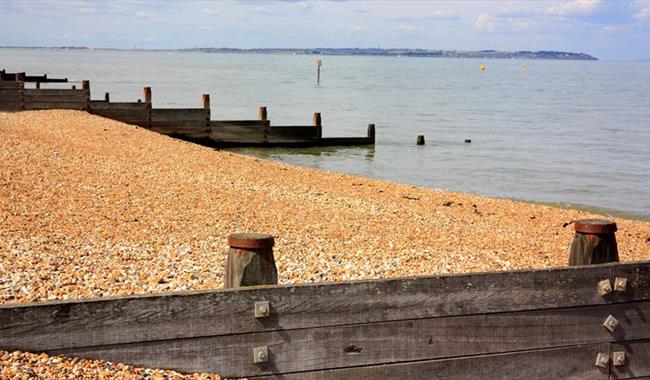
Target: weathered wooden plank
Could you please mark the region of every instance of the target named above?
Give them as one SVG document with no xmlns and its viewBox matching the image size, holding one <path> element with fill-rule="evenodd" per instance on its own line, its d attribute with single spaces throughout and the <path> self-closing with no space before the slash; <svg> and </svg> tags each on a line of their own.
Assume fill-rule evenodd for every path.
<svg viewBox="0 0 650 380">
<path fill-rule="evenodd" d="M 602 324 L 609 314 L 620 315 L 627 304 L 608 305 L 460 316 L 290 330 L 163 341 L 60 350 L 54 350 L 49 353 L 121 362 L 138 366 L 169 368 L 182 371 L 217 372 L 227 377 L 272 374 L 444 358 L 568 346 L 582 344 L 612 342 L 616 339 Z M 650 307 L 650 302 L 646 302 L 640 315 L 627 314 L 632 319 L 621 323 L 621 330 L 627 331 L 634 329 L 641 337 L 650 338 L 650 324 L 644 320 Z M 252 353 L 255 346 L 268 346 L 271 359 L 265 367 L 252 362 Z"/>
<path fill-rule="evenodd" d="M 96 101 L 92 101 L 90 106 L 93 111 L 98 110 L 147 110 L 148 108 L 147 103 L 139 102 L 114 102 Z"/>
<path fill-rule="evenodd" d="M 211 122 L 210 134 L 210 138 L 215 141 L 230 141 L 254 143 L 263 143 L 267 141 L 264 127 L 256 126 L 230 126 L 222 125 L 218 127 L 214 127 Z"/>
<path fill-rule="evenodd" d="M 0 102 L 0 111 L 7 112 L 21 111 L 23 109 L 22 107 L 22 103 L 20 102 L 16 102 L 2 101 L 4 102 Z"/>
<path fill-rule="evenodd" d="M 36 96 L 23 93 L 23 98 L 25 102 L 40 103 L 62 103 L 81 102 L 85 102 L 85 95 L 74 94 L 64 95 L 59 96 L 57 95 L 52 96 L 48 95 L 36 95 Z"/>
<path fill-rule="evenodd" d="M 0 81 L 0 89 L 22 89 L 24 85 L 23 84 L 22 82 L 8 81 Z"/>
<path fill-rule="evenodd" d="M 611 350 L 613 352 L 625 352 L 626 359 L 624 366 L 612 366 L 612 379 L 626 379 L 644 377 L 650 376 L 650 340 L 640 340 L 638 341 L 629 341 L 622 343 L 613 344 Z"/>
<path fill-rule="evenodd" d="M 178 121 L 168 121 L 152 120 L 152 127 L 156 128 L 165 129 L 196 129 L 207 130 L 211 129 L 207 126 L 207 122 L 198 120 Z"/>
<path fill-rule="evenodd" d="M 24 92 L 26 96 L 33 97 L 59 97 L 75 96 L 81 98 L 85 96 L 84 89 L 25 89 Z"/>
<path fill-rule="evenodd" d="M 373 144 L 372 139 L 368 137 L 330 137 L 326 138 L 320 138 L 318 146 L 334 146 L 369 145 Z"/>
<path fill-rule="evenodd" d="M 197 109 L 158 109 L 154 108 L 151 111 L 152 122 L 156 123 L 159 122 L 185 122 L 192 121 L 205 123 L 207 125 L 209 115 L 209 111 L 203 108 Z"/>
<path fill-rule="evenodd" d="M 21 95 L 21 91 L 19 90 L 0 90 L 0 102 L 13 101 L 20 101 L 22 97 Z"/>
<path fill-rule="evenodd" d="M 288 141 L 286 142 L 298 141 L 305 142 L 318 139 L 321 134 L 322 127 L 306 126 L 291 126 L 287 127 L 274 127 L 268 128 L 267 136 L 269 142 L 274 143 Z"/>
<path fill-rule="evenodd" d="M 307 372 L 276 376 L 264 376 L 259 379 L 308 380 L 327 380 L 331 379 L 344 380 L 407 379 L 528 379 L 532 380 L 565 379 L 588 379 L 593 380 L 609 378 L 607 369 L 602 369 L 594 365 L 595 359 L 599 352 L 607 352 L 608 344 L 591 344 L 564 348 L 524 351 L 515 353 L 484 355 L 469 357 L 438 360 L 421 361 L 406 363 L 337 369 L 314 372 Z"/>
<path fill-rule="evenodd" d="M 543 270 L 422 277 L 327 284 L 313 284 L 294 286 L 259 287 L 231 290 L 179 293 L 154 296 L 138 296 L 25 304 L 0 304 L 0 346 L 36 350 L 125 343 L 132 342 L 278 330 L 449 316 L 603 304 L 610 302 L 611 297 L 599 297 L 596 286 L 598 281 L 609 278 L 614 264 Z M 255 319 L 253 310 L 255 301 L 270 301 L 272 314 L 268 318 Z M 650 261 L 636 265 L 650 267 Z"/>
<path fill-rule="evenodd" d="M 29 110 L 35 110 L 58 109 L 71 109 L 82 110 L 87 108 L 88 103 L 84 102 L 24 102 L 24 109 Z"/>
<path fill-rule="evenodd" d="M 214 128 L 233 127 L 257 127 L 261 129 L 270 125 L 270 122 L 267 120 L 212 120 L 209 125 Z"/>
<path fill-rule="evenodd" d="M 148 119 L 149 118 L 147 109 L 96 109 L 92 108 L 88 111 L 93 114 L 110 118 L 129 118 Z"/>
</svg>

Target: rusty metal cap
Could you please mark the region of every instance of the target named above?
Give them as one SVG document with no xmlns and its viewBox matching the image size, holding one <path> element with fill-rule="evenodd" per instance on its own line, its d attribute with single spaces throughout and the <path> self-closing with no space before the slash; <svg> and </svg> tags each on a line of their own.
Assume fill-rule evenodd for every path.
<svg viewBox="0 0 650 380">
<path fill-rule="evenodd" d="M 272 235 L 257 233 L 236 233 L 229 236 L 228 241 L 229 246 L 233 248 L 252 249 L 257 249 L 270 248 L 274 246 L 274 238 Z"/>
<path fill-rule="evenodd" d="M 592 219 L 585 219 L 583 220 L 579 220 L 575 222 L 575 231 L 577 232 L 591 234 L 600 234 L 613 233 L 617 231 L 617 227 L 616 223 L 608 220 Z"/>
</svg>

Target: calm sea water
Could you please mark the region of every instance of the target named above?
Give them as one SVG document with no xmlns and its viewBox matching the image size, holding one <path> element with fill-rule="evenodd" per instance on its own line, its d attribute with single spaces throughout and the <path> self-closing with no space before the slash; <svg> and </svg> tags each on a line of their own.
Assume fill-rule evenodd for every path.
<svg viewBox="0 0 650 380">
<path fill-rule="evenodd" d="M 325 137 L 365 135 L 368 122 L 377 124 L 376 147 L 307 149 L 241 149 L 240 152 L 289 163 L 436 188 L 600 210 L 615 215 L 650 219 L 650 62 L 611 62 L 484 60 L 378 57 L 323 57 L 321 84 L 316 86 L 315 56 L 263 55 L 105 51 L 68 51 L 0 49 L 0 67 L 56 77 L 91 80 L 92 97 L 99 99 L 109 90 L 112 101 L 133 101 L 141 96 L 142 86 L 152 86 L 154 107 L 199 107 L 201 93 L 211 94 L 214 119 L 256 119 L 258 106 L 266 104 L 273 125 L 310 125 L 312 112 L 322 112 Z M 426 146 L 415 145 L 418 133 L 426 136 Z"/>
</svg>

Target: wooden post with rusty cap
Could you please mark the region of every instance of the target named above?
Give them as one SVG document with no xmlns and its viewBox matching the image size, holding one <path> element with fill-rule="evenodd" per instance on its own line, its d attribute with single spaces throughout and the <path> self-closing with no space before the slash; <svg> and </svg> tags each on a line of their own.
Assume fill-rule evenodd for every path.
<svg viewBox="0 0 650 380">
<path fill-rule="evenodd" d="M 144 87 L 143 90 L 143 94 L 144 102 L 149 103 L 153 102 L 152 101 L 152 98 L 151 87 Z"/>
<path fill-rule="evenodd" d="M 615 262 L 619 262 L 615 233 L 617 230 L 617 223 L 606 220 L 592 219 L 577 220 L 574 225 L 575 229 L 575 234 L 571 244 L 569 262 L 570 266 L 599 264 Z"/>
<path fill-rule="evenodd" d="M 228 252 L 228 257 L 225 271 L 224 288 L 236 288 L 245 286 L 268 285 L 277 285 L 278 281 L 277 276 L 277 270 L 273 254 L 274 238 L 272 235 L 253 233 L 238 233 L 230 235 L 228 240 L 230 248 Z"/>
<path fill-rule="evenodd" d="M 151 87 L 144 87 L 143 90 L 143 96 L 147 113 L 147 120 L 146 127 L 148 128 L 152 128 L 152 96 Z M 142 102 L 142 100 L 138 98 L 138 103 Z"/>
<path fill-rule="evenodd" d="M 375 143 L 375 124 L 369 124 L 368 127 L 367 132 L 367 136 L 370 141 L 371 145 Z"/>
<path fill-rule="evenodd" d="M 265 106 L 261 106 L 258 111 L 259 119 L 259 120 L 264 121 L 268 120 L 267 109 L 267 107 Z"/>
</svg>

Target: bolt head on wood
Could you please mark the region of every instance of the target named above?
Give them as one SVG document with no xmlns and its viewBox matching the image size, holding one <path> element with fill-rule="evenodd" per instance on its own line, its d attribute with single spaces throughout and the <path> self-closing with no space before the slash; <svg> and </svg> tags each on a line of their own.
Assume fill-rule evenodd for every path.
<svg viewBox="0 0 650 380">
<path fill-rule="evenodd" d="M 606 279 L 599 282 L 597 288 L 600 296 L 604 296 L 612 292 L 612 288 L 609 279 Z"/>
<path fill-rule="evenodd" d="M 616 351 L 618 352 L 613 352 L 612 357 L 612 361 L 614 366 L 622 366 L 624 365 L 626 360 L 626 356 L 624 351 Z"/>
<path fill-rule="evenodd" d="M 616 351 L 618 352 L 613 352 L 612 357 L 612 361 L 614 366 L 622 366 L 625 364 L 626 356 L 624 351 Z"/>
<path fill-rule="evenodd" d="M 610 359 L 608 354 L 604 353 L 598 353 L 595 364 L 597 367 L 604 368 L 608 368 L 609 359 Z"/>
<path fill-rule="evenodd" d="M 603 324 L 604 327 L 611 332 L 615 332 L 614 331 L 619 324 L 619 322 L 614 316 L 610 315 L 606 318 L 606 319 Z"/>
<path fill-rule="evenodd" d="M 618 292 L 619 293 L 624 293 L 626 289 L 627 285 L 627 278 L 618 277 L 615 279 L 614 286 L 614 291 Z"/>
<path fill-rule="evenodd" d="M 258 346 L 253 349 L 253 362 L 257 364 L 266 363 L 269 359 L 268 346 Z"/>
<path fill-rule="evenodd" d="M 261 318 L 268 317 L 270 314 L 270 302 L 266 301 L 259 301 L 261 302 L 256 302 L 255 305 L 254 312 L 255 318 Z"/>
</svg>

